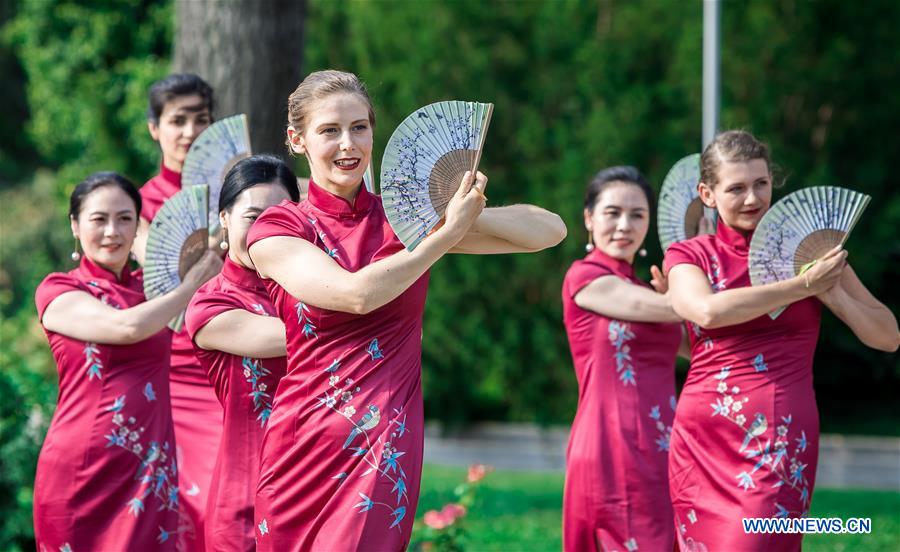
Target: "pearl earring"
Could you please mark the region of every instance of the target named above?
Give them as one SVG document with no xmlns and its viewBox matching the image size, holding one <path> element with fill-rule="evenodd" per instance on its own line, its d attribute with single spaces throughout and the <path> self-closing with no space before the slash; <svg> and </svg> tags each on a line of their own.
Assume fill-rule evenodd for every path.
<svg viewBox="0 0 900 552">
<path fill-rule="evenodd" d="M 71 254 L 70 257 L 73 262 L 79 262 L 82 256 L 80 250 L 79 252 L 79 247 L 80 243 L 77 237 L 73 236 L 75 240 L 75 246 L 74 250 Z"/>
<path fill-rule="evenodd" d="M 590 230 L 588 232 L 588 242 L 585 246 L 585 251 L 588 253 L 592 252 L 595 248 L 593 241 L 592 234 Z"/>
<path fill-rule="evenodd" d="M 647 250 L 643 248 L 642 248 L 638 251 L 638 255 L 641 257 L 646 257 L 647 255 Z"/>
</svg>

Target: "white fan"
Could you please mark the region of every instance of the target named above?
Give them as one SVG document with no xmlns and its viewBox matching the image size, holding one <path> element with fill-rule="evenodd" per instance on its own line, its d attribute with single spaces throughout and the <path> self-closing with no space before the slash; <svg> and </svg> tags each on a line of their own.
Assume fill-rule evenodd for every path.
<svg viewBox="0 0 900 552">
<path fill-rule="evenodd" d="M 694 237 L 697 233 L 700 218 L 706 216 L 714 226 L 716 214 L 715 210 L 704 207 L 699 198 L 697 187 L 700 180 L 700 154 L 693 154 L 680 159 L 668 172 L 663 182 L 660 192 L 657 218 L 659 238 L 663 252 L 673 243 Z"/>
<path fill-rule="evenodd" d="M 209 228 L 214 233 L 219 231 L 218 206 L 220 193 L 226 174 L 238 161 L 251 155 L 250 138 L 246 114 L 239 114 L 215 122 L 202 132 L 192 144 L 185 159 L 182 174 L 182 186 L 209 186 Z"/>
<path fill-rule="evenodd" d="M 364 185 L 367 191 L 374 194 L 375 193 L 374 186 L 373 170 L 371 160 L 363 176 Z"/>
<path fill-rule="evenodd" d="M 168 293 L 180 284 L 189 268 L 200 259 L 208 248 L 208 218 L 209 188 L 205 186 L 193 186 L 182 189 L 165 202 L 150 224 L 147 242 L 143 275 L 145 296 L 149 299 Z M 183 320 L 183 312 L 169 323 L 169 327 L 176 331 L 180 330 Z"/>
<path fill-rule="evenodd" d="M 815 186 L 795 191 L 774 204 L 763 217 L 756 229 L 751 240 L 748 263 L 751 285 L 762 285 L 788 279 L 803 273 L 828 251 L 838 245 L 843 245 L 871 199 L 868 195 L 843 188 L 830 186 Z M 786 308 L 783 307 L 769 314 L 771 318 L 775 318 Z"/>
<path fill-rule="evenodd" d="M 413 250 L 443 216 L 447 205 L 458 189 L 464 172 L 477 170 L 493 109 L 493 104 L 461 101 L 444 101 L 422 107 L 407 117 L 393 133 L 386 147 L 381 169 L 381 188 L 382 200 L 388 220 L 397 236 L 409 250 Z"/>
</svg>

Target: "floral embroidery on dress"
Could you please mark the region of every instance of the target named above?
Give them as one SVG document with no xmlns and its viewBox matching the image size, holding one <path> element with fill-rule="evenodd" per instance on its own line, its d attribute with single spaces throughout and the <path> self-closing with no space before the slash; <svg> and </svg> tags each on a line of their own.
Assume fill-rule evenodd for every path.
<svg viewBox="0 0 900 552">
<path fill-rule="evenodd" d="M 85 364 L 84 366 L 87 370 L 89 380 L 96 378 L 101 380 L 103 367 L 102 362 L 99 357 L 99 348 L 97 344 L 88 342 L 84 346 L 83 351 L 85 355 Z"/>
<path fill-rule="evenodd" d="M 707 275 L 712 288 L 713 292 L 721 291 L 726 289 L 726 283 L 728 279 L 721 277 L 721 265 L 716 255 L 710 255 L 710 261 L 711 265 Z"/>
<path fill-rule="evenodd" d="M 672 430 L 672 425 L 663 423 L 659 405 L 654 405 L 651 409 L 649 416 L 655 423 L 656 428 L 659 432 L 659 436 L 655 441 L 658 446 L 658 452 L 668 452 Z M 675 396 L 670 397 L 669 405 L 674 415 L 677 403 Z"/>
<path fill-rule="evenodd" d="M 638 545 L 636 539 L 632 537 L 624 542 L 623 544 L 625 548 L 628 552 L 634 552 L 634 551 L 638 550 Z"/>
<path fill-rule="evenodd" d="M 309 316 L 310 310 L 301 300 L 295 306 L 299 322 L 302 324 L 302 332 L 305 338 L 313 337 L 314 338 L 318 338 L 316 332 L 316 328 Z"/>
<path fill-rule="evenodd" d="M 764 414 L 756 412 L 750 421 L 742 411 L 749 401 L 749 397 L 739 397 L 740 389 L 737 385 L 731 386 L 726 382 L 732 366 L 725 366 L 713 378 L 717 380 L 716 389 L 720 395 L 712 405 L 713 411 L 712 416 L 720 416 L 739 426 L 744 431 L 744 437 L 737 451 L 753 462 L 753 466 L 738 473 L 735 477 L 738 486 L 745 491 L 756 488 L 758 480 L 754 478 L 758 471 L 763 470 L 774 475 L 778 480 L 772 487 L 788 486 L 798 492 L 803 511 L 791 511 L 774 502 L 772 515 L 785 518 L 789 515 L 805 516 L 808 512 L 810 500 L 809 482 L 804 472 L 808 465 L 800 461 L 799 454 L 806 451 L 808 444 L 805 431 L 801 429 L 799 437 L 793 438 L 796 443 L 791 452 L 789 433 L 793 415 L 781 416 L 779 424 L 775 428 L 774 440 L 765 436 L 771 427 L 770 422 Z M 756 372 L 767 370 L 762 354 L 755 358 L 753 365 Z"/>
<path fill-rule="evenodd" d="M 242 363 L 244 376 L 247 382 L 251 384 L 251 392 L 249 395 L 252 399 L 255 412 L 260 411 L 256 419 L 260 422 L 260 426 L 264 427 L 270 417 L 272 409 L 272 396 L 266 392 L 268 387 L 265 382 L 260 381 L 263 377 L 272 374 L 269 370 L 265 368 L 260 360 L 247 357 L 243 357 Z"/>
<path fill-rule="evenodd" d="M 634 368 L 631 362 L 630 347 L 626 342 L 634 338 L 634 334 L 630 329 L 628 323 L 615 320 L 610 320 L 608 328 L 608 334 L 609 340 L 615 349 L 614 357 L 616 365 L 616 370 L 620 377 L 618 378 L 626 385 L 636 385 Z"/>
<path fill-rule="evenodd" d="M 156 396 L 151 382 L 148 382 L 144 388 L 143 393 L 148 402 L 156 400 Z"/>
<path fill-rule="evenodd" d="M 342 377 L 340 373 L 342 359 L 334 359 L 324 372 L 328 374 L 328 389 L 318 399 L 317 408 L 324 407 L 338 414 L 349 423 L 349 432 L 341 447 L 355 457 L 359 457 L 368 467 L 358 478 L 375 473 L 376 477 L 387 478 L 393 485 L 390 493 L 395 494 L 396 504 L 392 505 L 385 502 L 380 502 L 360 491 L 356 491 L 361 500 L 353 506 L 359 514 L 377 507 L 388 508 L 393 519 L 389 528 L 398 527 L 406 514 L 408 499 L 407 475 L 400 459 L 407 453 L 398 447 L 404 447 L 405 437 L 409 432 L 406 423 L 406 413 L 395 407 L 388 423 L 389 436 L 379 435 L 374 440 L 371 434 L 385 419 L 383 410 L 374 404 L 365 405 L 361 416 L 357 416 L 357 409 L 352 403 L 356 394 L 362 390 L 351 377 Z M 384 358 L 376 337 L 365 349 L 372 361 Z M 343 485 L 349 478 L 348 472 L 340 472 L 330 478 L 338 481 L 338 485 Z"/>
<path fill-rule="evenodd" d="M 138 426 L 135 417 L 125 417 L 126 395 L 123 394 L 114 399 L 113 404 L 104 409 L 112 414 L 112 430 L 105 437 L 107 441 L 106 447 L 119 447 L 131 453 L 141 462 L 133 479 L 139 480 L 142 489 L 126 503 L 127 511 L 136 517 L 145 511 L 147 498 L 154 497 L 160 502 L 158 510 L 166 509 L 177 511 L 179 502 L 177 480 L 177 467 L 175 456 L 170 454 L 170 442 L 159 443 L 155 440 L 143 445 L 140 438 L 146 429 Z M 162 543 L 179 530 L 169 531 L 161 527 L 157 540 Z"/>
<path fill-rule="evenodd" d="M 261 536 L 264 536 L 269 533 L 268 523 L 266 519 L 265 518 L 258 524 L 258 528 Z"/>
</svg>

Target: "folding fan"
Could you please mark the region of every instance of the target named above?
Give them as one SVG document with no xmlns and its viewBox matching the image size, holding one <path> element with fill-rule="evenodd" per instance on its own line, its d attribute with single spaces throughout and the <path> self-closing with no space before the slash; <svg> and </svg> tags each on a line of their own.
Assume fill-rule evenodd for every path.
<svg viewBox="0 0 900 552">
<path fill-rule="evenodd" d="M 227 173 L 238 161 L 251 155 L 250 139 L 246 114 L 239 114 L 215 122 L 202 132 L 192 144 L 185 159 L 182 175 L 182 186 L 209 186 L 209 229 L 214 233 L 219 231 L 218 207 L 221 188 Z"/>
<path fill-rule="evenodd" d="M 189 268 L 200 259 L 208 248 L 208 218 L 209 188 L 205 186 L 193 186 L 182 189 L 165 202 L 150 224 L 147 242 L 143 275 L 145 296 L 149 299 L 168 293 L 180 284 Z M 180 331 L 184 313 L 182 312 L 168 324 L 175 331 Z"/>
<path fill-rule="evenodd" d="M 363 182 L 365 187 L 367 191 L 374 194 L 375 192 L 374 187 L 373 174 L 373 170 L 371 160 L 363 176 Z"/>
<path fill-rule="evenodd" d="M 381 169 L 381 188 L 382 200 L 388 220 L 397 236 L 409 250 L 413 250 L 444 215 L 447 205 L 459 188 L 464 172 L 477 170 L 493 109 L 493 104 L 461 101 L 444 101 L 422 107 L 407 117 L 393 133 L 386 147 Z"/>
<path fill-rule="evenodd" d="M 700 180 L 700 154 L 693 154 L 680 159 L 668 172 L 661 187 L 658 209 L 658 230 L 661 246 L 664 252 L 673 243 L 694 237 L 697 233 L 700 218 L 706 216 L 714 225 L 716 218 L 716 210 L 705 208 L 699 198 L 697 187 Z"/>
<path fill-rule="evenodd" d="M 803 273 L 814 265 L 816 261 L 835 246 L 843 245 L 871 199 L 868 195 L 839 187 L 827 186 L 815 186 L 795 191 L 773 205 L 758 224 L 751 241 L 748 261 L 749 273 L 752 285 L 762 285 L 788 279 Z M 786 308 L 783 307 L 769 314 L 771 318 L 775 318 Z"/>
</svg>

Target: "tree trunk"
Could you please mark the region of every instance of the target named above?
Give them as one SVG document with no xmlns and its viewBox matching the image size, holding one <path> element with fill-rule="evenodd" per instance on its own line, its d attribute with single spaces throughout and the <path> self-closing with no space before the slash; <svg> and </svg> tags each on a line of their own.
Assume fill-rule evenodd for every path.
<svg viewBox="0 0 900 552">
<path fill-rule="evenodd" d="M 285 132 L 288 96 L 302 79 L 303 40 L 306 0 L 175 0 L 176 27 L 174 68 L 179 72 L 193 72 L 205 79 L 215 90 L 215 117 L 220 118 L 239 113 L 248 114 L 253 152 L 285 155 Z"/>
</svg>

